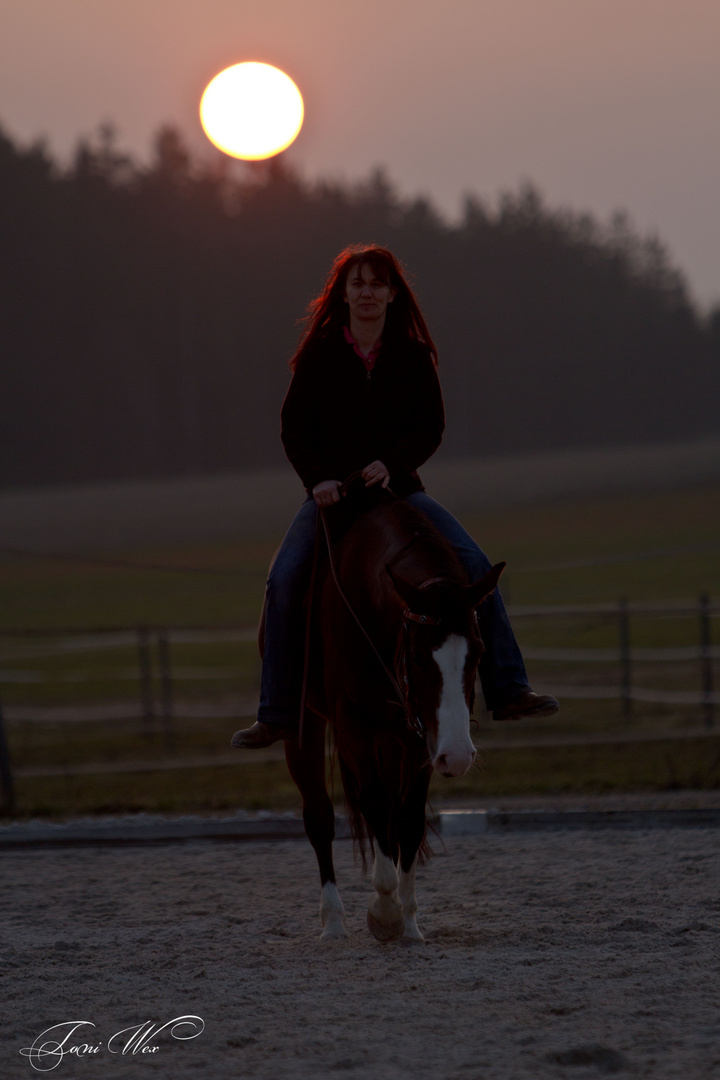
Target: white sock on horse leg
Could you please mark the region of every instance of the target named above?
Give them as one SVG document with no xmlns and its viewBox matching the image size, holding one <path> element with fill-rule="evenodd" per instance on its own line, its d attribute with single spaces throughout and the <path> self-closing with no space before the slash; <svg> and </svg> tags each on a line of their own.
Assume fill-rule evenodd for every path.
<svg viewBox="0 0 720 1080">
<path fill-rule="evenodd" d="M 375 856 L 372 875 L 372 883 L 376 891 L 376 895 L 372 899 L 369 906 L 369 914 L 382 926 L 397 928 L 402 922 L 402 909 L 398 895 L 398 879 L 396 867 L 392 859 L 384 854 L 375 845 Z M 392 936 L 400 936 L 396 931 Z"/>
<path fill-rule="evenodd" d="M 418 908 L 415 891 L 416 871 L 418 859 L 417 854 L 410 868 L 406 873 L 400 867 L 398 895 L 403 907 L 404 930 L 403 937 L 409 940 L 423 942 L 424 938 L 417 925 L 416 916 Z"/>
<path fill-rule="evenodd" d="M 347 937 L 344 908 L 336 884 L 332 882 L 327 882 L 321 888 L 320 917 L 323 928 L 321 938 L 340 937 Z"/>
<path fill-rule="evenodd" d="M 372 883 L 377 892 L 384 895 L 392 895 L 398 889 L 398 876 L 396 867 L 391 857 L 386 856 L 376 845 L 374 855 L 374 862 L 372 874 Z"/>
</svg>

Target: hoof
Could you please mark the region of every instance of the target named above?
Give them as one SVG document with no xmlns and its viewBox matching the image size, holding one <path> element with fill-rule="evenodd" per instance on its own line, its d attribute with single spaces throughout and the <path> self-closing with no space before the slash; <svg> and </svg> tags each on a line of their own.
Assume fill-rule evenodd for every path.
<svg viewBox="0 0 720 1080">
<path fill-rule="evenodd" d="M 424 937 L 417 926 L 415 920 L 406 918 L 404 926 L 404 932 L 402 938 L 402 943 L 406 945 L 424 945 L 425 941 Z"/>
<path fill-rule="evenodd" d="M 323 929 L 320 936 L 321 941 L 335 940 L 337 941 L 346 939 L 348 936 L 344 923 L 341 921 L 337 922 L 333 921 L 328 923 Z"/>
<path fill-rule="evenodd" d="M 383 942 L 395 941 L 399 939 L 403 936 L 404 928 L 404 921 L 402 917 L 394 922 L 387 924 L 379 922 L 368 910 L 367 917 L 367 924 L 370 931 L 377 940 Z"/>
</svg>

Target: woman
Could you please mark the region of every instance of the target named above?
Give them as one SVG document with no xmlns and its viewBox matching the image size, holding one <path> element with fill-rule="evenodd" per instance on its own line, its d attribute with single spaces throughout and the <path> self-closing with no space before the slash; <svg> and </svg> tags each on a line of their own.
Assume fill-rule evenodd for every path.
<svg viewBox="0 0 720 1080">
<path fill-rule="evenodd" d="M 294 374 L 282 410 L 282 437 L 287 456 L 305 485 L 308 497 L 291 525 L 269 575 L 266 604 L 265 650 L 258 721 L 250 728 L 236 733 L 231 744 L 244 748 L 265 747 L 278 740 L 296 737 L 298 731 L 304 649 L 303 599 L 310 580 L 318 509 L 340 501 L 339 486 L 348 475 L 360 471 L 367 487 L 379 484 L 421 509 L 455 549 L 471 580 L 478 580 L 490 567 L 491 563 L 452 515 L 426 494 L 416 470 L 439 448 L 444 428 L 444 409 L 436 369 L 436 350 L 416 300 L 395 257 L 387 249 L 371 246 L 346 248 L 335 260 L 323 292 L 311 303 L 303 337 L 290 366 Z M 559 707 L 555 698 L 534 694 L 528 683 L 523 661 L 497 589 L 479 608 L 479 627 L 486 649 L 479 671 L 486 703 L 495 720 L 553 715 Z"/>
</svg>

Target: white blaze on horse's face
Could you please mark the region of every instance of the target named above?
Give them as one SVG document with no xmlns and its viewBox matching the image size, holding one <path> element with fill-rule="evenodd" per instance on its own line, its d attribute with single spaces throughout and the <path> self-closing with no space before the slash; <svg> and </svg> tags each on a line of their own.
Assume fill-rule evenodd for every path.
<svg viewBox="0 0 720 1080">
<path fill-rule="evenodd" d="M 466 773 L 477 755 L 469 733 L 469 711 L 465 696 L 465 667 L 468 650 L 468 638 L 451 633 L 442 645 L 433 651 L 433 658 L 440 671 L 442 680 L 437 715 L 438 734 L 434 754 L 431 747 L 433 767 L 445 776 L 460 776 Z"/>
</svg>

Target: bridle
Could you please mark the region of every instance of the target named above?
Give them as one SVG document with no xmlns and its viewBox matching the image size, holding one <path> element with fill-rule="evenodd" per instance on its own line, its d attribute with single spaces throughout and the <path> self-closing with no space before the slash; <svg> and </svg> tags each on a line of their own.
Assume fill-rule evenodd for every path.
<svg viewBox="0 0 720 1080">
<path fill-rule="evenodd" d="M 409 623 L 414 622 L 423 625 L 439 626 L 443 620 L 424 614 L 418 614 L 406 608 L 403 613 L 403 620 L 395 656 L 395 670 L 400 672 L 400 682 L 403 695 L 402 703 L 405 711 L 408 728 L 421 738 L 425 738 L 425 729 L 411 690 L 408 673 L 409 633 Z M 432 579 L 421 587 L 442 579 Z"/>
</svg>

